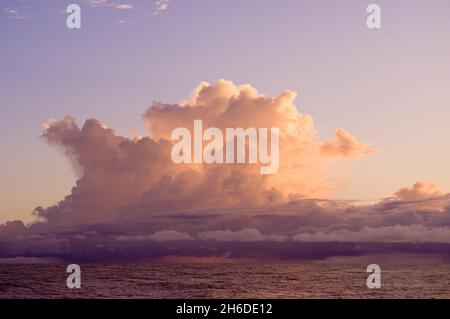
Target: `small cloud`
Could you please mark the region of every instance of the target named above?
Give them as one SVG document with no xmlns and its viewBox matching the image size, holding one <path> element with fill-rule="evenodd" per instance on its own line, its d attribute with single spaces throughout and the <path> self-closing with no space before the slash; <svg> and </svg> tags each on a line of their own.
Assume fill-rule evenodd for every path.
<svg viewBox="0 0 450 319">
<path fill-rule="evenodd" d="M 165 11 L 169 8 L 169 4 L 171 0 L 159 0 L 155 2 L 155 9 L 153 13 L 153 15 L 157 15 L 164 11 Z"/>
<path fill-rule="evenodd" d="M 126 3 L 108 2 L 108 0 L 87 0 L 88 4 L 92 7 L 111 7 L 115 9 L 122 10 L 130 10 L 136 8 L 131 4 Z"/>
<path fill-rule="evenodd" d="M 25 20 L 30 19 L 30 16 L 20 11 L 16 8 L 17 9 L 11 8 L 4 8 L 3 10 L 7 15 L 9 18 L 17 20 Z"/>
<path fill-rule="evenodd" d="M 134 9 L 134 6 L 129 4 L 112 4 L 112 5 L 115 9 L 122 10 L 129 10 Z"/>
<path fill-rule="evenodd" d="M 403 200 L 412 200 L 428 198 L 439 197 L 445 194 L 434 182 L 428 182 L 420 180 L 410 187 L 406 187 L 401 189 L 394 194 L 398 197 Z"/>
<path fill-rule="evenodd" d="M 347 131 L 342 129 L 337 131 L 335 135 L 335 139 L 324 143 L 321 148 L 321 153 L 324 155 L 333 156 L 350 157 L 357 158 L 365 156 L 373 155 L 376 151 L 370 147 L 366 145 L 361 143 Z"/>
<path fill-rule="evenodd" d="M 107 2 L 107 0 L 87 0 L 88 4 L 90 4 L 92 6 L 101 6 L 106 4 Z"/>
<path fill-rule="evenodd" d="M 121 24 L 125 24 L 127 22 L 125 20 L 121 19 L 120 19 L 116 21 L 118 22 L 117 23 Z"/>
</svg>

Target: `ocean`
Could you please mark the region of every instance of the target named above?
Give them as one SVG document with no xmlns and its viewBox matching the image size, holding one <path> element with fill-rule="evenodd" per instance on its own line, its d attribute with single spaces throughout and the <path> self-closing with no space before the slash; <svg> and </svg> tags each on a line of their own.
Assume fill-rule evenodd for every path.
<svg viewBox="0 0 450 319">
<path fill-rule="evenodd" d="M 66 285 L 66 264 L 0 264 L 0 298 L 450 298 L 450 265 L 446 263 L 426 263 L 420 264 L 408 262 L 382 264 L 381 289 L 368 289 L 366 285 L 367 275 L 366 270 L 367 264 L 356 262 L 346 263 L 345 258 L 339 262 L 286 262 L 207 264 L 158 264 L 146 262 L 136 263 L 81 264 L 81 289 L 68 289 Z"/>
</svg>

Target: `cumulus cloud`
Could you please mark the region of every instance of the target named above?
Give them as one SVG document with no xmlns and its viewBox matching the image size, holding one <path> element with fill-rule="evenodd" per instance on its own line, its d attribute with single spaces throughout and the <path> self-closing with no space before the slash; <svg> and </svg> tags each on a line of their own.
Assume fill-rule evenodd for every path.
<svg viewBox="0 0 450 319">
<path fill-rule="evenodd" d="M 321 153 L 331 156 L 352 157 L 356 157 L 356 158 L 374 154 L 375 150 L 362 143 L 358 142 L 356 138 L 351 135 L 350 133 L 345 130 L 337 130 L 334 140 L 326 142 L 321 146 Z"/>
<path fill-rule="evenodd" d="M 36 213 L 40 216 L 46 218 L 50 223 L 71 225 L 76 223 L 108 221 L 118 218 L 120 212 L 119 208 L 126 204 L 139 200 L 147 188 L 161 180 L 167 175 L 171 173 L 170 146 L 170 141 L 155 141 L 147 138 L 136 141 L 131 140 L 115 135 L 113 131 L 96 120 L 88 120 L 81 129 L 76 124 L 73 118 L 67 117 L 61 121 L 51 121 L 46 124 L 46 129 L 43 136 L 49 143 L 60 147 L 71 160 L 76 170 L 82 176 L 77 182 L 71 193 L 66 198 L 56 205 L 47 209 L 37 208 Z"/>
<path fill-rule="evenodd" d="M 320 160 L 329 154 L 323 154 L 323 143 L 319 141 L 311 116 L 300 113 L 294 104 L 296 92 L 286 91 L 273 98 L 262 95 L 249 85 L 236 85 L 230 81 L 220 80 L 214 85 L 203 82 L 195 89 L 192 97 L 178 104 L 155 103 L 142 115 L 149 131 L 148 137 L 129 139 L 117 135 L 97 120 L 88 120 L 80 129 L 71 116 L 59 121 L 52 120 L 44 125 L 44 139 L 62 150 L 72 161 L 80 177 L 72 191 L 65 199 L 52 207 L 36 209 L 37 215 L 56 225 L 68 225 L 84 223 L 105 222 L 135 216 L 186 209 L 200 209 L 248 205 L 255 206 L 285 201 L 289 198 L 325 195 L 333 186 L 326 182 L 328 175 Z M 185 127 L 192 131 L 195 119 L 202 119 L 204 127 L 217 127 L 224 131 L 228 127 L 280 128 L 280 167 L 278 173 L 270 176 L 260 174 L 259 164 L 174 164 L 170 157 L 172 145 L 171 134 L 176 127 Z M 346 133 L 346 146 L 332 152 L 340 152 L 344 155 L 368 154 L 368 148 Z"/>
<path fill-rule="evenodd" d="M 4 223 L 5 224 L 0 224 L 0 236 L 21 235 L 23 234 L 28 230 L 22 221 L 15 220 L 17 221 L 12 221 Z"/>
<path fill-rule="evenodd" d="M 389 251 L 446 253 L 449 247 L 450 211 L 450 195 L 446 195 L 431 183 L 420 182 L 397 191 L 396 196 L 370 205 L 357 205 L 350 201 L 316 199 L 334 187 L 327 182 L 329 175 L 326 169 L 330 160 L 353 160 L 372 154 L 373 150 L 343 130 L 338 130 L 334 141 L 321 141 L 316 131 L 312 116 L 300 113 L 294 103 L 296 92 L 286 91 L 269 98 L 249 85 L 236 85 L 229 81 L 221 80 L 214 84 L 203 82 L 195 89 L 192 97 L 176 104 L 153 103 L 142 116 L 148 129 L 148 135 L 134 138 L 122 137 L 96 119 L 87 120 L 81 127 L 69 116 L 61 120 L 51 120 L 44 124 L 43 139 L 61 150 L 71 161 L 79 177 L 70 194 L 51 207 L 38 207 L 35 211 L 40 221 L 28 227 L 17 221 L 0 226 L 0 257 L 57 257 L 69 260 L 95 261 L 173 256 L 206 259 L 221 256 L 232 258 L 278 258 L 282 259 L 315 258 Z M 184 127 L 192 130 L 194 119 L 201 119 L 205 127 L 280 128 L 280 168 L 276 175 L 260 175 L 258 164 L 174 164 L 170 157 L 173 142 L 170 138 L 173 128 Z"/>
<path fill-rule="evenodd" d="M 444 192 L 433 182 L 419 181 L 410 187 L 406 187 L 399 190 L 395 194 L 398 198 L 406 200 L 411 200 L 428 198 L 437 197 L 444 195 Z"/>
</svg>

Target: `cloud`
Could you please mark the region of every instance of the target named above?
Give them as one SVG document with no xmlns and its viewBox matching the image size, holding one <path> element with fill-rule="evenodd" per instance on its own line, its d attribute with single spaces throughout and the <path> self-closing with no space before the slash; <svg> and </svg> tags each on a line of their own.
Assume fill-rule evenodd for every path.
<svg viewBox="0 0 450 319">
<path fill-rule="evenodd" d="M 409 200 L 422 199 L 426 198 L 437 197 L 444 195 L 444 193 L 434 182 L 418 181 L 414 185 L 410 187 L 406 187 L 401 189 L 394 194 L 400 199 Z"/>
<path fill-rule="evenodd" d="M 350 133 L 345 130 L 337 130 L 334 140 L 326 142 L 322 145 L 321 150 L 322 153 L 331 156 L 352 157 L 357 158 L 369 155 L 373 155 L 375 152 L 375 150 L 362 143 L 358 142 L 356 138 L 351 135 Z"/>
<path fill-rule="evenodd" d="M 0 224 L 0 236 L 23 235 L 27 230 L 27 229 L 23 222 L 21 221 L 15 220 L 17 221 L 12 221 L 4 223 L 5 224 Z"/>
<path fill-rule="evenodd" d="M 111 2 L 107 0 L 87 0 L 87 3 L 92 7 L 109 7 L 120 10 L 129 10 L 134 9 L 134 5 L 127 3 L 123 3 Z"/>
<path fill-rule="evenodd" d="M 372 227 L 366 226 L 356 232 L 348 229 L 333 230 L 329 232 L 320 231 L 313 233 L 306 233 L 298 234 L 293 236 L 293 241 L 310 242 L 338 242 L 371 243 L 450 243 L 450 227 L 434 227 L 428 228 L 420 224 L 403 226 L 399 225 L 392 226 Z"/>
<path fill-rule="evenodd" d="M 101 6 L 107 4 L 108 0 L 86 0 L 88 4 L 90 4 L 92 6 Z"/>
<path fill-rule="evenodd" d="M 328 172 L 321 165 L 321 159 L 329 155 L 322 152 L 323 143 L 319 141 L 311 116 L 299 113 L 293 102 L 296 96 L 296 92 L 286 91 L 273 98 L 261 95 L 250 85 L 236 85 L 230 81 L 220 80 L 214 85 L 203 82 L 195 89 L 192 97 L 178 104 L 153 103 L 142 116 L 150 133 L 147 137 L 129 139 L 118 135 L 95 119 L 87 120 L 80 129 L 71 116 L 59 121 L 52 120 L 44 124 L 43 138 L 49 143 L 61 149 L 72 162 L 80 177 L 70 195 L 52 207 L 36 209 L 36 214 L 54 225 L 70 225 L 106 222 L 127 218 L 137 218 L 158 213 L 189 209 L 202 209 L 224 207 L 255 206 L 286 201 L 290 198 L 300 198 L 325 195 L 333 186 L 327 182 Z M 270 176 L 260 174 L 259 164 L 174 164 L 170 157 L 172 145 L 171 132 L 178 127 L 185 127 L 191 130 L 195 119 L 202 119 L 204 127 L 216 127 L 224 130 L 228 127 L 280 128 L 280 167 L 278 173 Z M 342 153 L 362 156 L 368 153 L 369 148 L 346 135 L 352 141 Z"/>
<path fill-rule="evenodd" d="M 100 262 L 111 260 L 133 260 L 137 259 L 172 260 L 173 255 L 178 260 L 212 260 L 220 255 L 232 259 L 321 259 L 333 256 L 354 256 L 377 253 L 430 253 L 447 255 L 450 247 L 450 195 L 418 200 L 387 199 L 375 204 L 362 206 L 345 201 L 305 199 L 291 202 L 253 207 L 240 207 L 199 210 L 187 209 L 182 211 L 154 213 L 136 218 L 86 225 L 56 226 L 52 223 L 36 223 L 25 229 L 23 224 L 10 224 L 0 227 L 0 258 L 29 257 L 56 257 L 67 261 Z M 439 203 L 443 208 L 439 211 L 415 209 L 418 202 L 427 203 Z"/>
<path fill-rule="evenodd" d="M 203 240 L 209 240 L 239 242 L 245 242 L 264 241 L 268 240 L 273 241 L 282 241 L 287 240 L 285 236 L 270 235 L 266 236 L 261 234 L 259 230 L 251 228 L 246 228 L 241 230 L 234 232 L 230 230 L 208 231 L 200 233 L 198 237 Z"/>
<path fill-rule="evenodd" d="M 9 18 L 17 20 L 26 20 L 32 18 L 27 14 L 23 13 L 19 8 L 4 8 L 3 10 L 4 12 Z"/>
<path fill-rule="evenodd" d="M 74 224 L 86 222 L 106 222 L 119 217 L 119 208 L 123 205 L 138 201 L 146 189 L 170 173 L 170 143 L 166 141 L 157 142 L 147 138 L 136 142 L 119 136 L 96 120 L 88 120 L 80 130 L 72 117 L 66 117 L 63 121 L 52 121 L 46 124 L 48 127 L 43 136 L 49 143 L 60 147 L 71 160 L 76 170 L 82 176 L 77 182 L 71 193 L 62 201 L 56 205 L 45 210 L 40 208 L 36 210 L 39 216 L 47 218 L 50 223 L 63 224 Z"/>
<path fill-rule="evenodd" d="M 155 9 L 153 13 L 155 15 L 157 15 L 165 11 L 169 8 L 169 3 L 170 5 L 171 0 L 158 0 L 160 1 L 156 1 L 154 5 L 155 7 Z"/>
<path fill-rule="evenodd" d="M 237 85 L 230 81 L 220 80 L 214 84 L 203 82 L 198 85 L 190 98 L 175 104 L 154 103 L 141 115 L 148 130 L 147 136 L 128 138 L 119 135 L 96 119 L 88 119 L 81 127 L 69 116 L 61 120 L 50 120 L 44 124 L 43 139 L 63 152 L 72 163 L 79 177 L 71 192 L 59 202 L 49 207 L 39 207 L 34 211 L 40 221 L 27 227 L 17 220 L 0 226 L 0 258 L 29 257 L 56 257 L 66 260 L 97 261 L 142 259 L 212 260 L 226 256 L 232 260 L 237 258 L 300 259 L 319 259 L 331 256 L 394 252 L 435 253 L 447 255 L 450 247 L 450 194 L 446 194 L 433 183 L 420 181 L 409 187 L 402 188 L 393 196 L 372 204 L 361 205 L 351 201 L 318 199 L 335 188 L 328 180 L 331 175 L 327 168 L 330 161 L 353 161 L 373 153 L 372 149 L 345 131 L 339 129 L 333 141 L 320 141 L 312 116 L 300 113 L 294 103 L 296 92 L 284 91 L 273 97 L 263 95 L 250 85 Z M 192 128 L 194 119 L 201 119 L 205 127 L 257 127 L 280 127 L 280 169 L 276 175 L 260 175 L 258 164 L 174 164 L 169 156 L 174 142 L 169 138 L 173 129 L 179 127 Z"/>
<path fill-rule="evenodd" d="M 161 242 L 170 241 L 191 240 L 195 239 L 186 233 L 170 230 L 162 230 L 149 235 L 127 236 L 118 236 L 117 239 L 119 241 L 140 241 L 151 240 Z"/>
<path fill-rule="evenodd" d="M 134 6 L 129 4 L 115 4 L 114 7 L 119 10 L 127 10 L 134 9 Z"/>
</svg>

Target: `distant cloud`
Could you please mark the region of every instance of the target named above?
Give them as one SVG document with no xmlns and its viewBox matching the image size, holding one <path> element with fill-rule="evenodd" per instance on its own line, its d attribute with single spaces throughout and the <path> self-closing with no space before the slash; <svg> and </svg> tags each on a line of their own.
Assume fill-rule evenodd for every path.
<svg viewBox="0 0 450 319">
<path fill-rule="evenodd" d="M 366 226 L 359 230 L 355 230 L 343 229 L 327 231 L 320 231 L 313 233 L 303 233 L 292 236 L 294 241 L 307 242 L 361 242 L 365 243 L 370 242 L 384 243 L 382 242 L 395 243 L 450 243 L 450 227 L 446 226 L 442 227 L 426 227 L 420 224 L 414 225 L 400 225 L 376 227 L 370 227 Z"/>
<path fill-rule="evenodd" d="M 286 236 L 268 235 L 263 235 L 259 230 L 252 228 L 246 228 L 234 232 L 230 230 L 208 231 L 200 233 L 198 237 L 203 240 L 210 240 L 230 242 L 245 242 L 268 241 L 284 241 L 288 238 Z"/>
<path fill-rule="evenodd" d="M 92 6 L 101 6 L 106 4 L 108 0 L 85 0 Z"/>
<path fill-rule="evenodd" d="M 332 256 L 356 256 L 366 254 L 393 252 L 404 253 L 433 253 L 449 256 L 450 246 L 450 194 L 437 198 L 408 201 L 397 199 L 366 206 L 355 206 L 347 202 L 311 200 L 301 200 L 296 202 L 245 208 L 239 207 L 222 209 L 171 211 L 149 214 L 146 218 L 129 215 L 116 222 L 62 227 L 50 223 L 36 223 L 28 227 L 17 221 L 0 226 L 0 258 L 29 257 L 56 257 L 64 259 L 85 261 L 130 260 L 145 258 L 156 259 L 175 255 L 203 257 L 228 256 L 232 258 L 312 259 L 321 259 Z M 441 203 L 443 209 L 439 211 L 415 209 L 418 202 Z M 61 216 L 69 212 L 60 211 Z"/>
<path fill-rule="evenodd" d="M 119 10 L 127 10 L 134 9 L 134 6 L 129 4 L 113 4 L 114 8 L 118 9 Z"/>
<path fill-rule="evenodd" d="M 9 221 L 11 222 L 7 222 L 4 224 L 0 224 L 0 235 L 20 235 L 24 233 L 27 229 L 23 222 L 21 221 Z"/>
<path fill-rule="evenodd" d="M 4 8 L 3 10 L 4 12 L 9 18 L 17 20 L 26 20 L 32 18 L 27 14 L 23 13 L 19 8 Z"/>
<path fill-rule="evenodd" d="M 129 10 L 134 9 L 134 5 L 127 3 L 110 2 L 107 0 L 87 0 L 88 4 L 93 7 L 109 7 L 114 8 L 120 10 Z"/>
<path fill-rule="evenodd" d="M 191 240 L 195 239 L 186 233 L 170 230 L 161 230 L 149 235 L 126 236 L 121 236 L 117 237 L 118 242 L 119 241 L 141 241 L 150 240 L 162 242 L 169 241 Z"/>
<path fill-rule="evenodd" d="M 321 153 L 332 156 L 351 157 L 356 157 L 356 158 L 375 154 L 375 150 L 364 144 L 359 143 L 350 133 L 345 130 L 336 130 L 335 139 L 324 143 L 321 148 Z"/>
<path fill-rule="evenodd" d="M 394 194 L 398 197 L 405 200 L 411 200 L 427 198 L 443 196 L 444 192 L 433 182 L 419 181 L 414 184 L 414 185 L 410 187 L 406 187 L 401 189 Z"/>
<path fill-rule="evenodd" d="M 169 8 L 169 2 L 170 4 L 171 0 L 159 0 L 157 1 L 156 1 L 154 5 L 155 5 L 155 9 L 153 13 L 155 15 L 157 15 L 165 11 Z"/>
<path fill-rule="evenodd" d="M 234 207 L 214 209 L 189 209 L 172 211 L 168 210 L 143 215 L 134 215 L 129 212 L 118 220 L 87 225 L 77 225 L 79 221 L 71 220 L 71 224 L 61 227 L 54 216 L 46 222 L 39 222 L 27 227 L 19 220 L 0 225 L 0 258 L 31 257 L 53 257 L 91 262 L 102 262 L 110 260 L 131 260 L 145 258 L 157 260 L 175 255 L 184 260 L 193 257 L 207 260 L 222 256 L 233 259 L 259 258 L 280 259 L 321 259 L 333 256 L 355 256 L 378 253 L 431 253 L 449 256 L 450 246 L 450 195 L 412 200 L 405 200 L 397 197 L 383 200 L 376 204 L 361 206 L 344 201 L 307 199 L 291 202 L 245 207 Z M 63 220 L 71 219 L 71 207 L 67 205 L 58 213 Z M 69 133 L 63 138 L 72 139 Z M 426 205 L 429 209 L 417 209 Z M 91 149 L 92 145 L 86 145 L 87 149 Z M 77 200 L 73 197 L 65 200 Z M 85 218 L 79 214 L 77 218 Z"/>
</svg>

